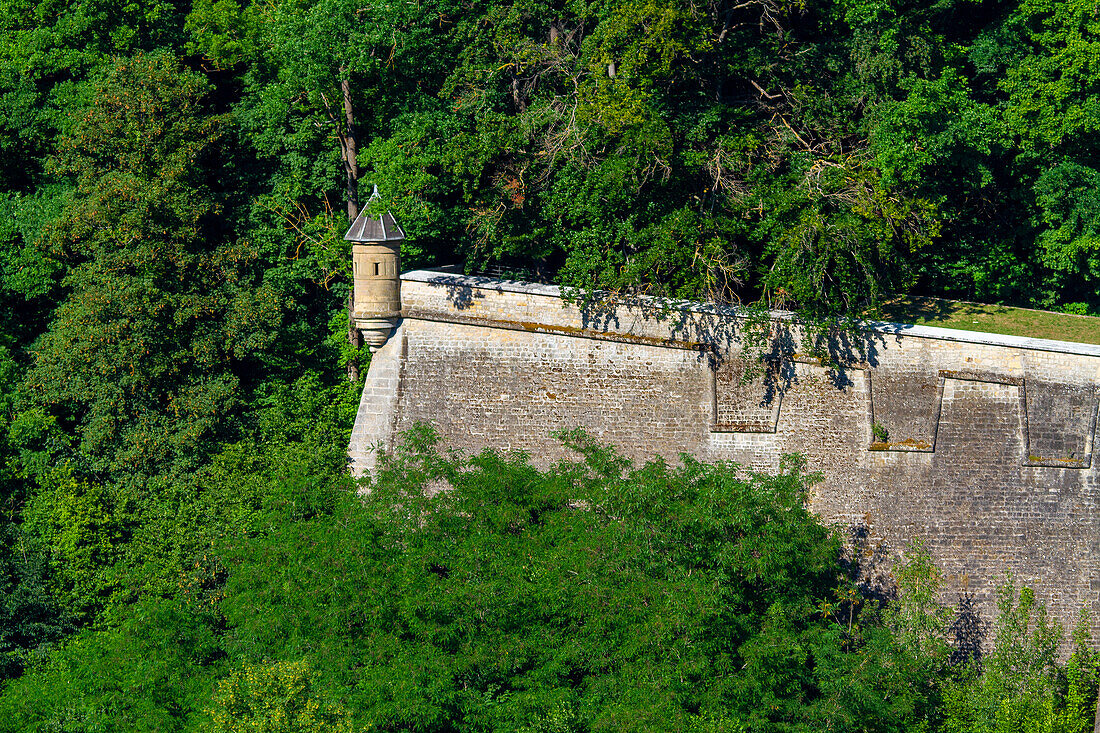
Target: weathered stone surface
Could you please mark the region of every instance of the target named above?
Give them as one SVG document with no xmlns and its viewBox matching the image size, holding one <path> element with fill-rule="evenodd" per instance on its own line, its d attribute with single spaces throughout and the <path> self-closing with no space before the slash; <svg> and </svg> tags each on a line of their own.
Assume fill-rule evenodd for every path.
<svg viewBox="0 0 1100 733">
<path fill-rule="evenodd" d="M 639 461 L 658 454 L 674 460 L 682 451 L 707 460 L 732 460 L 751 468 L 775 470 L 783 453 L 800 452 L 826 479 L 813 490 L 813 506 L 826 520 L 866 528 L 872 541 L 896 552 L 920 537 L 948 575 L 948 599 L 968 588 L 989 620 L 994 586 L 1009 572 L 1028 585 L 1071 628 L 1082 606 L 1092 612 L 1094 638 L 1100 638 L 1100 491 L 1092 455 L 1096 426 L 1100 347 L 936 329 L 877 324 L 848 368 L 835 372 L 788 350 L 773 361 L 772 370 L 747 381 L 740 378 L 738 322 L 732 313 L 715 308 L 625 306 L 598 312 L 563 303 L 556 288 L 425 273 L 407 273 L 402 288 L 404 321 L 372 361 L 350 451 L 355 472 L 370 470 L 373 445 L 392 445 L 395 435 L 418 421 L 432 421 L 450 445 L 473 452 L 486 447 L 522 450 L 544 465 L 565 455 L 554 431 L 581 427 Z M 875 444 L 871 428 L 874 421 L 889 429 L 888 442 Z"/>
</svg>

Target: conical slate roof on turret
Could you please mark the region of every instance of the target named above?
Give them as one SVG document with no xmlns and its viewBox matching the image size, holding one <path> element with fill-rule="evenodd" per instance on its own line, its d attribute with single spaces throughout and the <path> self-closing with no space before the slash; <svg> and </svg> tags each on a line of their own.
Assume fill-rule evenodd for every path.
<svg viewBox="0 0 1100 733">
<path fill-rule="evenodd" d="M 356 242 L 379 242 L 404 240 L 405 234 L 392 215 L 388 212 L 377 219 L 371 218 L 365 209 L 354 221 L 345 236 L 345 240 Z"/>
<path fill-rule="evenodd" d="M 376 185 L 372 194 L 366 205 L 353 222 L 344 238 L 348 241 L 359 242 L 382 242 L 404 240 L 405 234 L 391 213 L 387 212 L 377 219 L 370 217 L 368 213 L 371 202 L 380 198 Z"/>
</svg>

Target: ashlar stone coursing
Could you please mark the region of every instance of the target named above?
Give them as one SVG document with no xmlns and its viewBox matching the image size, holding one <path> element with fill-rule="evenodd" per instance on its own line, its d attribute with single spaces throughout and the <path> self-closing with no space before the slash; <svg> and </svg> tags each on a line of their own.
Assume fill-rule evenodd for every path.
<svg viewBox="0 0 1100 733">
<path fill-rule="evenodd" d="M 681 452 L 761 470 L 776 470 L 782 454 L 798 452 L 825 478 L 812 492 L 812 506 L 824 519 L 868 534 L 871 544 L 895 553 L 920 538 L 948 576 L 947 600 L 964 591 L 974 594 L 987 619 L 991 617 L 994 586 L 1008 573 L 1032 587 L 1069 629 L 1083 606 L 1092 613 L 1094 638 L 1100 638 L 1100 488 L 1092 455 L 1097 418 L 1100 347 L 890 324 L 872 324 L 858 354 L 837 371 L 789 350 L 760 373 L 743 380 L 738 339 L 740 323 L 733 313 L 707 306 L 640 304 L 594 309 L 564 302 L 557 288 L 416 271 L 402 276 L 402 324 L 372 360 L 350 448 L 353 472 L 370 471 L 376 446 L 391 447 L 397 435 L 419 421 L 432 421 L 449 445 L 475 453 L 485 447 L 524 451 L 544 465 L 566 456 L 554 432 L 580 427 L 638 461 L 660 454 L 674 461 Z M 872 433 L 874 422 L 888 430 L 885 442 Z"/>
</svg>

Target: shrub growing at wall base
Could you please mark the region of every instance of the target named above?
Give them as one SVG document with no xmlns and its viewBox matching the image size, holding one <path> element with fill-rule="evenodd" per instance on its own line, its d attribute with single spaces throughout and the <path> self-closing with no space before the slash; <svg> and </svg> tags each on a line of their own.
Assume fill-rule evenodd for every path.
<svg viewBox="0 0 1100 733">
<path fill-rule="evenodd" d="M 796 458 L 785 459 L 779 475 L 767 476 L 687 459 L 678 468 L 658 459 L 638 468 L 579 433 L 562 436 L 584 459 L 541 472 L 522 456 L 485 453 L 468 459 L 435 451 L 431 432 L 420 430 L 397 456 L 385 462 L 366 499 L 353 498 L 331 518 L 288 526 L 277 536 L 237 547 L 224 603 L 235 655 L 250 664 L 308 656 L 328 698 L 379 730 L 892 730 L 917 724 L 929 716 L 927 687 L 906 677 L 920 667 L 862 604 L 839 565 L 840 541 L 805 508 L 811 481 Z"/>
<path fill-rule="evenodd" d="M 949 666 L 948 611 L 938 603 L 940 577 L 926 554 L 914 547 L 894 569 L 898 595 L 885 604 L 857 584 L 858 558 L 841 563 L 841 542 L 805 506 L 811 481 L 796 458 L 786 458 L 774 477 L 685 459 L 678 467 L 658 459 L 637 467 L 578 432 L 562 436 L 581 458 L 542 471 L 521 456 L 486 453 L 469 458 L 436 450 L 431 432 L 421 429 L 393 456 L 384 460 L 368 496 L 353 491 L 342 466 L 308 459 L 285 442 L 263 455 L 233 446 L 201 483 L 235 529 L 207 546 L 218 572 L 202 564 L 174 596 L 152 592 L 37 657 L 0 691 L 0 731 L 173 731 L 267 733 L 365 731 L 687 731 L 691 733 L 837 731 L 1088 732 L 1096 700 L 1097 658 L 1081 635 L 1067 666 L 1056 664 L 1057 633 L 1030 592 L 1006 587 L 983 669 Z M 218 486 L 233 490 L 240 502 L 226 504 Z"/>
<path fill-rule="evenodd" d="M 1057 622 L 1050 619 L 1029 588 L 1018 589 L 1010 579 L 999 587 L 998 615 L 993 627 L 993 645 L 980 662 L 972 660 L 961 666 L 946 684 L 941 709 L 941 730 L 948 733 L 1091 733 L 1094 729 L 1098 680 L 1100 676 L 1100 655 L 1092 648 L 1086 632 L 1087 616 L 1082 621 L 1074 635 L 1071 655 L 1063 667 L 1057 660 L 1064 632 Z"/>
</svg>

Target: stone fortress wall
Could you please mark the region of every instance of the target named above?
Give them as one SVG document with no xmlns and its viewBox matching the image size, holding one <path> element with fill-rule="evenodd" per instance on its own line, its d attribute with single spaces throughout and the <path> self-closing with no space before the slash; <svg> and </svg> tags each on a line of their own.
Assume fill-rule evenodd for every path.
<svg viewBox="0 0 1100 733">
<path fill-rule="evenodd" d="M 363 474 L 373 466 L 375 448 L 392 446 L 397 435 L 419 421 L 432 421 L 449 445 L 474 452 L 486 447 L 523 450 L 544 464 L 565 456 L 553 432 L 578 426 L 637 460 L 688 453 L 701 459 L 733 461 L 755 469 L 775 470 L 782 454 L 797 452 L 826 477 L 813 491 L 812 506 L 824 519 L 866 532 L 872 543 L 896 552 L 921 537 L 948 578 L 947 601 L 971 591 L 986 621 L 992 618 L 993 587 L 1009 572 L 1031 587 L 1070 631 L 1082 607 L 1092 613 L 1094 638 L 1100 638 L 1100 486 L 1093 456 L 1100 377 L 1100 347 L 897 324 L 871 324 L 860 349 L 837 345 L 843 369 L 833 369 L 791 347 L 777 350 L 768 370 L 746 383 L 740 377 L 739 321 L 730 311 L 701 305 L 676 307 L 659 314 L 644 305 L 596 311 L 564 303 L 557 288 L 417 270 L 401 276 L 401 324 L 372 359 L 350 445 L 353 472 Z M 873 424 L 888 430 L 887 441 L 876 440 Z"/>
</svg>

